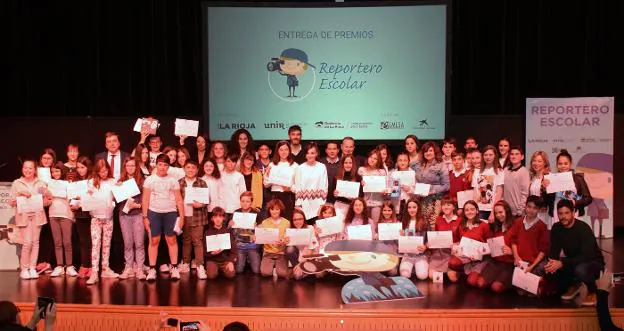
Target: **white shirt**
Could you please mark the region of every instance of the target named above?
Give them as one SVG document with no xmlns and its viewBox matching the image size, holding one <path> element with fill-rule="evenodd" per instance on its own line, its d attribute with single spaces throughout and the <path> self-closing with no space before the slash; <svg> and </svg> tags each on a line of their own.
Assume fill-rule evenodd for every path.
<svg viewBox="0 0 624 331">
<path fill-rule="evenodd" d="M 222 183 L 220 195 L 220 199 L 221 207 L 225 209 L 226 213 L 233 213 L 236 209 L 240 208 L 240 195 L 246 191 L 246 187 L 245 182 L 243 175 L 239 172 L 235 171 L 230 173 L 223 171 L 220 179 Z"/>
<path fill-rule="evenodd" d="M 216 207 L 221 205 L 221 197 L 222 183 L 221 179 L 217 179 L 211 176 L 203 176 L 202 178 L 206 183 L 209 189 L 209 198 L 208 211 L 211 212 Z"/>
<path fill-rule="evenodd" d="M 117 150 L 117 152 L 114 156 L 115 160 L 114 161 L 114 169 L 112 169 L 113 173 L 113 177 L 117 180 L 119 180 L 121 171 L 122 164 L 121 155 L 120 157 L 121 152 Z M 107 161 L 110 167 L 112 160 L 113 156 L 111 152 L 108 152 Z"/>
<path fill-rule="evenodd" d="M 315 162 L 315 164 L 311 165 L 306 162 L 301 164 L 296 168 L 295 173 L 294 185 L 292 189 L 295 193 L 297 197 L 295 204 L 297 206 L 301 206 L 307 220 L 317 216 L 319 208 L 325 203 L 328 190 L 328 183 L 326 166 L 319 162 Z"/>
<path fill-rule="evenodd" d="M 494 168 L 490 167 L 482 171 L 481 169 L 475 169 L 472 180 L 472 187 L 477 190 L 478 196 L 482 196 L 486 197 L 487 201 L 486 203 L 481 203 L 481 200 L 477 201 L 478 205 L 480 211 L 492 211 L 497 187 L 504 184 L 504 171 L 500 168 L 496 174 Z"/>
<path fill-rule="evenodd" d="M 144 187 L 150 189 L 151 193 L 149 199 L 149 210 L 159 213 L 177 212 L 177 207 L 175 197 L 175 191 L 180 189 L 179 182 L 174 178 L 169 176 L 161 177 L 154 173 L 145 180 Z"/>
</svg>

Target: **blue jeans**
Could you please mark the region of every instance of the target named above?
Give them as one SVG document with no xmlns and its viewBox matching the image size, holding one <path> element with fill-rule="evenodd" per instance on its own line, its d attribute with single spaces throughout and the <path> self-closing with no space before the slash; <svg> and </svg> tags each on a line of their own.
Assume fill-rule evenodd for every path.
<svg viewBox="0 0 624 331">
<path fill-rule="evenodd" d="M 261 261 L 260 256 L 260 252 L 256 249 L 249 250 L 238 250 L 237 254 L 236 271 L 238 273 L 243 273 L 247 261 L 248 259 L 251 269 L 254 274 L 259 274 L 260 270 L 260 263 Z"/>
<path fill-rule="evenodd" d="M 599 261 L 587 261 L 589 262 L 584 262 L 574 265 L 564 266 L 556 273 L 557 281 L 562 286 L 560 290 L 565 291 L 570 286 L 575 283 L 580 282 L 584 283 L 587 287 L 589 291 L 595 293 L 597 289 L 596 281 L 600 276 L 600 272 L 604 269 L 604 265 Z"/>
</svg>

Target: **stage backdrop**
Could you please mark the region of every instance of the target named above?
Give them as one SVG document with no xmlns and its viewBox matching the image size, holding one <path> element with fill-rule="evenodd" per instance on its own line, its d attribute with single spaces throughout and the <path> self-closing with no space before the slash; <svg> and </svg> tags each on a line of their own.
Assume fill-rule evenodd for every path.
<svg viewBox="0 0 624 331">
<path fill-rule="evenodd" d="M 593 202 L 586 210 L 586 216 L 582 219 L 591 225 L 596 235 L 600 235 L 600 224 L 602 223 L 602 236 L 609 238 L 613 237 L 613 173 L 614 163 L 613 159 L 614 143 L 614 97 L 587 97 L 585 98 L 526 98 L 526 157 L 528 167 L 532 153 L 540 150 L 548 153 L 552 172 L 556 170 L 556 155 L 563 149 L 567 149 L 572 156 L 575 170 L 583 173 L 593 198 Z"/>
<path fill-rule="evenodd" d="M 446 46 L 447 8 L 445 4 L 433 5 L 402 5 L 383 7 L 278 8 L 256 7 L 206 7 L 204 14 L 204 41 L 209 51 L 205 56 L 208 100 L 211 139 L 228 139 L 237 128 L 247 128 L 256 140 L 282 140 L 289 125 L 300 124 L 307 139 L 326 140 L 352 136 L 359 140 L 402 139 L 409 134 L 415 134 L 422 139 L 440 139 L 444 138 L 446 98 Z"/>
<path fill-rule="evenodd" d="M 16 270 L 19 266 L 19 260 L 16 252 L 17 246 L 8 242 L 6 238 L 5 239 L 0 240 L 0 270 Z M 0 225 L 4 226 L 14 221 L 12 219 L 14 215 L 14 208 L 9 205 L 8 200 L 9 199 L 11 183 L 9 182 L 0 182 Z"/>
</svg>

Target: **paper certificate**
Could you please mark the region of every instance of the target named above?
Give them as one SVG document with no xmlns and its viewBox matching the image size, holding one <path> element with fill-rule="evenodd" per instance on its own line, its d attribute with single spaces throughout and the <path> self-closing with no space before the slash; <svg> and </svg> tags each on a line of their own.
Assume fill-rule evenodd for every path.
<svg viewBox="0 0 624 331">
<path fill-rule="evenodd" d="M 463 208 L 466 202 L 472 200 L 474 200 L 474 191 L 472 190 L 467 190 L 465 191 L 461 191 L 457 192 L 457 196 L 458 208 Z"/>
<path fill-rule="evenodd" d="M 312 230 L 309 228 L 300 229 L 288 228 L 285 233 L 285 236 L 289 238 L 288 246 L 309 246 L 311 243 Z"/>
<path fill-rule="evenodd" d="M 51 172 L 50 168 L 40 167 L 38 167 L 37 170 L 37 178 L 47 183 L 52 179 L 51 176 Z"/>
<path fill-rule="evenodd" d="M 428 196 L 430 192 L 431 186 L 430 184 L 416 183 L 415 187 L 414 188 L 414 193 L 415 195 L 424 196 Z"/>
<path fill-rule="evenodd" d="M 123 201 L 140 194 L 141 193 L 137 184 L 134 178 L 125 181 L 120 185 L 113 186 L 111 190 L 114 197 L 117 202 Z"/>
<path fill-rule="evenodd" d="M 133 131 L 138 132 L 143 132 L 148 133 L 151 135 L 155 135 L 156 131 L 160 124 L 159 124 L 158 120 L 151 118 L 139 118 L 135 123 L 134 128 L 133 126 Z"/>
<path fill-rule="evenodd" d="M 343 197 L 351 199 L 355 199 L 359 196 L 360 184 L 359 182 L 355 182 L 339 180 L 336 183 L 336 191 L 338 191 L 338 195 L 339 197 Z"/>
<path fill-rule="evenodd" d="M 400 231 L 402 230 L 402 223 L 398 222 L 392 223 L 378 223 L 378 228 L 379 240 L 398 240 L 400 235 Z"/>
<path fill-rule="evenodd" d="M 89 194 L 85 194 L 81 199 L 81 207 L 83 211 L 98 211 L 107 210 L 105 209 L 109 207 L 109 200 L 105 198 L 95 198 L 91 195 Z"/>
<path fill-rule="evenodd" d="M 275 228 L 266 228 L 258 227 L 256 228 L 255 229 L 255 243 L 260 244 L 268 244 L 272 245 L 276 243 L 279 239 L 279 229 Z"/>
<path fill-rule="evenodd" d="M 483 255 L 488 253 L 485 247 L 487 244 L 477 241 L 467 237 L 462 237 L 459 245 L 461 249 L 461 254 L 465 257 L 470 258 L 476 260 L 482 260 Z"/>
<path fill-rule="evenodd" d="M 412 187 L 416 185 L 415 176 L 415 172 L 411 170 L 407 170 L 409 171 L 397 171 L 396 170 L 395 175 L 398 179 L 400 185 L 404 185 Z"/>
<path fill-rule="evenodd" d="M 347 230 L 348 240 L 372 240 L 372 229 L 370 224 L 366 225 L 355 225 L 347 226 Z"/>
<path fill-rule="evenodd" d="M 541 281 L 541 277 L 538 276 L 529 272 L 527 272 L 517 267 L 514 270 L 512 281 L 512 285 L 529 292 L 536 295 L 538 294 L 539 282 Z"/>
<path fill-rule="evenodd" d="M 330 218 L 322 219 L 318 219 L 316 222 L 316 226 L 321 230 L 319 236 L 323 237 L 324 236 L 340 233 L 342 232 L 344 227 L 344 223 L 343 219 L 339 216 L 335 216 Z"/>
<path fill-rule="evenodd" d="M 412 253 L 419 254 L 418 247 L 423 245 L 424 241 L 424 237 L 420 236 L 400 236 L 398 239 L 398 253 Z"/>
<path fill-rule="evenodd" d="M 28 198 L 21 196 L 16 197 L 17 211 L 18 214 L 37 212 L 43 211 L 43 198 L 42 194 L 35 194 Z"/>
<path fill-rule="evenodd" d="M 234 212 L 233 217 L 233 228 L 244 229 L 249 229 L 253 230 L 255 228 L 256 224 L 257 214 L 253 213 Z"/>
<path fill-rule="evenodd" d="M 88 189 L 87 180 L 83 180 L 75 182 L 70 182 L 67 187 L 67 197 L 71 199 L 84 196 L 87 194 Z"/>
<path fill-rule="evenodd" d="M 53 197 L 58 198 L 67 198 L 67 188 L 69 183 L 68 181 L 60 180 L 51 180 L 48 184 L 48 190 Z"/>
<path fill-rule="evenodd" d="M 504 255 L 503 248 L 504 250 L 505 244 L 503 235 L 498 237 L 496 237 L 488 239 L 487 241 L 488 247 L 489 245 L 490 254 L 492 257 L 496 257 Z"/>
<path fill-rule="evenodd" d="M 550 181 L 549 185 L 546 188 L 548 193 L 554 193 L 558 192 L 571 191 L 576 192 L 576 187 L 574 183 L 572 172 L 568 171 L 568 172 L 557 173 L 553 173 L 545 175 L 544 178 Z"/>
<path fill-rule="evenodd" d="M 453 238 L 452 231 L 428 231 L 427 234 L 428 248 L 432 249 L 451 248 L 453 245 Z"/>
<path fill-rule="evenodd" d="M 207 252 L 211 252 L 221 250 L 226 250 L 231 249 L 231 241 L 229 232 L 224 234 L 212 235 L 206 236 L 206 246 Z"/>
<path fill-rule="evenodd" d="M 294 172 L 291 167 L 281 166 L 276 166 L 271 168 L 269 176 L 267 182 L 275 185 L 279 185 L 288 187 L 292 186 Z"/>
<path fill-rule="evenodd" d="M 188 136 L 197 137 L 198 133 L 199 121 L 176 118 L 175 122 L 174 135 L 179 136 Z"/>
<path fill-rule="evenodd" d="M 197 202 L 205 204 L 209 204 L 209 188 L 191 187 L 186 187 L 185 189 L 184 204 L 191 204 Z"/>
<path fill-rule="evenodd" d="M 386 193 L 386 188 L 387 180 L 385 176 L 363 176 L 363 181 L 365 184 L 363 188 L 363 192 L 368 193 Z"/>
</svg>

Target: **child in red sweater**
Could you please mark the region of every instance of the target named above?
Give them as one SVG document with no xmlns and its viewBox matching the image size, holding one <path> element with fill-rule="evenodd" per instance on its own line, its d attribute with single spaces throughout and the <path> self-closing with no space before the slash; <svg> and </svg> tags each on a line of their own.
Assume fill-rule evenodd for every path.
<svg viewBox="0 0 624 331">
<path fill-rule="evenodd" d="M 448 264 L 451 257 L 451 249 L 432 249 L 431 251 L 429 271 L 429 277 L 433 280 L 433 272 L 439 272 L 446 273 L 450 281 L 457 282 L 458 278 L 457 272 L 449 269 Z M 456 236 L 459 223 L 459 219 L 455 212 L 455 204 L 452 200 L 448 199 L 441 202 L 442 214 L 436 220 L 435 231 L 452 231 Z M 454 238 L 454 242 L 460 241 Z"/>
<path fill-rule="evenodd" d="M 471 189 L 471 178 L 467 176 L 467 172 L 465 167 L 464 154 L 454 152 L 451 154 L 452 160 L 453 169 L 449 170 L 450 188 L 448 194 L 448 198 L 457 203 L 458 200 L 457 195 L 458 192 L 469 190 Z"/>
</svg>

